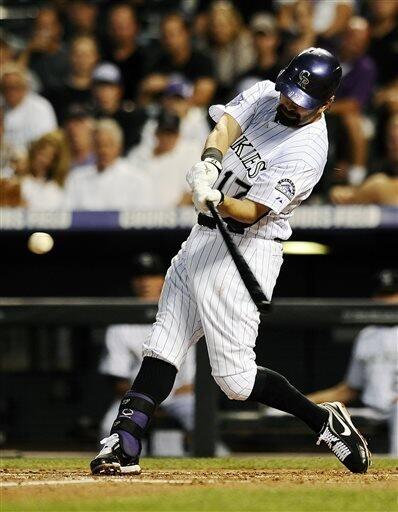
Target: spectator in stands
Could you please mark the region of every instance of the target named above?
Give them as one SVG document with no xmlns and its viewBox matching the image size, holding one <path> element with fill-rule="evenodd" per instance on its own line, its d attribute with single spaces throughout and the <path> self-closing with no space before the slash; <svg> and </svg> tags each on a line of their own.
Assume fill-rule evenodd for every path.
<svg viewBox="0 0 398 512">
<path fill-rule="evenodd" d="M 76 210 L 108 210 L 141 209 L 146 207 L 149 194 L 147 187 L 147 180 L 139 174 L 132 172 L 127 161 L 120 156 L 122 151 L 123 143 L 123 134 L 118 124 L 113 119 L 103 119 L 96 122 L 94 137 L 94 148 L 96 160 L 96 164 L 89 165 L 75 169 L 66 182 L 66 208 Z"/>
<path fill-rule="evenodd" d="M 98 6 L 95 2 L 88 0 L 69 0 L 65 13 L 67 17 L 67 28 L 68 36 L 76 37 L 79 36 L 89 36 L 94 37 L 96 33 L 97 29 Z"/>
<path fill-rule="evenodd" d="M 124 86 L 124 99 L 135 101 L 137 95 L 138 87 L 144 75 L 146 57 L 143 51 L 138 45 L 138 25 L 134 9 L 128 2 L 124 3 L 117 3 L 111 6 L 108 15 L 108 35 L 110 48 L 106 47 L 103 48 L 103 60 L 113 63 L 119 68 Z"/>
<path fill-rule="evenodd" d="M 4 35 L 2 33 L 0 36 L 0 69 L 2 69 L 4 65 L 14 60 L 14 53 L 11 46 Z"/>
<path fill-rule="evenodd" d="M 190 143 L 199 144 L 203 145 L 209 133 L 209 126 L 205 109 L 192 105 L 191 100 L 193 92 L 193 87 L 186 82 L 178 79 L 169 82 L 162 97 L 161 104 L 165 110 L 179 117 L 180 121 L 180 138 Z M 157 126 L 157 118 L 150 118 L 145 124 L 142 131 L 141 142 L 153 148 L 155 144 L 156 139 L 155 135 Z"/>
<path fill-rule="evenodd" d="M 9 35 L 4 33 L 0 33 L 0 70 L 2 70 L 7 64 L 16 62 L 18 50 L 11 44 L 10 40 L 13 39 Z M 41 84 L 39 79 L 29 68 L 24 71 L 26 71 L 29 89 L 35 92 L 39 91 L 41 87 Z"/>
<path fill-rule="evenodd" d="M 58 130 L 44 135 L 32 144 L 29 153 L 28 173 L 21 178 L 21 192 L 23 204 L 27 209 L 41 211 L 52 211 L 61 208 L 64 198 L 63 187 L 69 168 L 69 156 L 65 139 L 62 131 Z"/>
<path fill-rule="evenodd" d="M 389 122 L 387 128 L 386 153 L 386 158 L 374 166 L 376 173 L 367 178 L 360 186 L 336 186 L 331 189 L 330 196 L 332 201 L 337 204 L 376 204 L 383 205 L 398 206 L 398 113 Z"/>
<path fill-rule="evenodd" d="M 280 42 L 276 20 L 272 15 L 265 13 L 259 13 L 253 17 L 250 24 L 250 28 L 254 38 L 254 43 L 256 51 L 256 61 L 253 67 L 244 73 L 237 79 L 236 92 L 239 93 L 249 88 L 257 82 L 263 80 L 268 80 L 275 81 L 281 68 L 278 55 L 278 46 Z"/>
<path fill-rule="evenodd" d="M 398 206 L 398 177 L 390 177 L 380 172 L 369 177 L 359 186 L 334 186 L 330 192 L 330 199 L 336 204 L 375 204 L 387 206 Z"/>
<path fill-rule="evenodd" d="M 2 68 L 0 76 L 0 87 L 4 102 L 5 108 L 4 124 L 5 128 L 5 139 L 9 141 L 17 148 L 27 148 L 31 142 L 35 140 L 44 134 L 56 129 L 57 125 L 55 114 L 53 109 L 49 102 L 44 98 L 37 94 L 29 91 L 27 78 L 27 74 L 23 68 L 19 65 L 14 63 L 9 63 Z"/>
<path fill-rule="evenodd" d="M 0 163 L 0 178 L 10 177 L 13 173 L 11 162 L 14 149 L 11 141 L 5 139 L 4 128 L 4 109 L 0 108 Z"/>
<path fill-rule="evenodd" d="M 94 70 L 93 77 L 93 94 L 96 117 L 109 117 L 115 120 L 122 129 L 124 137 L 124 150 L 127 151 L 137 144 L 140 140 L 142 127 L 147 118 L 146 110 L 140 107 L 136 107 L 132 102 L 127 100 L 123 101 L 123 90 L 122 77 L 119 68 L 110 63 L 102 63 Z"/>
<path fill-rule="evenodd" d="M 386 128 L 388 120 L 394 113 L 398 113 L 398 3 L 393 1 L 385 0 L 372 0 L 369 2 L 371 25 L 371 38 L 370 42 L 369 53 L 373 58 L 376 63 L 378 71 L 377 84 L 374 101 L 376 124 L 374 148 L 376 152 L 381 152 L 386 138 Z"/>
<path fill-rule="evenodd" d="M 66 114 L 66 118 L 64 124 L 64 130 L 69 149 L 71 161 L 70 162 L 70 172 L 73 172 L 75 168 L 80 168 L 83 166 L 90 165 L 95 163 L 95 159 L 93 139 L 94 129 L 94 120 L 91 114 L 85 108 L 78 105 L 71 105 Z"/>
<path fill-rule="evenodd" d="M 307 47 L 315 45 L 330 47 L 334 45 L 347 28 L 350 19 L 354 11 L 354 0 L 336 0 L 332 1 L 318 0 L 313 0 L 310 2 L 306 0 L 275 0 L 280 28 L 286 33 L 292 35 L 296 40 L 296 45 L 301 45 L 301 49 L 296 46 L 296 50 L 300 51 Z"/>
<path fill-rule="evenodd" d="M 164 109 L 160 114 L 158 119 L 154 147 L 149 146 L 143 142 L 131 151 L 128 156 L 128 160 L 136 173 L 145 176 L 151 184 L 150 205 L 153 209 L 165 209 L 174 208 L 181 205 L 192 205 L 191 198 L 185 178 L 186 171 L 201 154 L 202 146 L 182 140 L 179 133 L 180 120 L 178 116 L 174 115 Z"/>
<path fill-rule="evenodd" d="M 218 97 L 221 99 L 229 98 L 232 94 L 232 88 L 238 77 L 249 70 L 255 63 L 255 51 L 251 34 L 246 28 L 239 13 L 235 8 L 232 3 L 222 0 L 213 3 L 210 8 L 209 17 L 209 45 L 218 84 Z"/>
<path fill-rule="evenodd" d="M 374 164 L 373 171 L 376 172 L 380 172 L 392 177 L 398 177 L 398 112 L 388 120 L 386 133 L 384 158 Z"/>
<path fill-rule="evenodd" d="M 0 207 L 14 207 L 22 205 L 22 200 L 20 186 L 20 182 L 15 175 L 15 164 L 14 160 L 15 156 L 15 149 L 11 143 L 4 138 L 4 112 L 2 108 L 0 108 L 0 149 L 1 147 L 0 156 Z"/>
<path fill-rule="evenodd" d="M 90 36 L 78 36 L 70 42 L 69 58 L 70 66 L 68 77 L 64 86 L 58 87 L 47 92 L 46 96 L 53 106 L 57 116 L 59 124 L 63 123 L 65 118 L 65 114 L 71 104 L 79 104 L 88 108 L 92 105 L 92 79 L 93 71 L 97 63 L 99 56 L 96 40 Z"/>
<path fill-rule="evenodd" d="M 361 330 L 355 342 L 345 379 L 334 387 L 312 393 L 308 397 L 316 403 L 335 401 L 340 401 L 347 404 L 360 398 L 363 404 L 370 409 L 372 416 L 389 423 L 390 435 L 390 454 L 398 457 L 398 383 L 397 379 L 398 357 L 398 326 L 368 326 Z M 398 304 L 398 271 L 387 269 L 379 273 L 377 289 L 374 298 L 389 304 Z"/>
<path fill-rule="evenodd" d="M 141 84 L 141 102 L 145 104 L 155 99 L 165 90 L 170 79 L 177 78 L 185 80 L 193 85 L 193 95 L 190 101 L 196 106 L 208 106 L 212 99 L 216 87 L 211 60 L 206 54 L 192 47 L 190 30 L 186 22 L 180 14 L 173 13 L 165 16 L 161 23 L 161 32 L 162 50 L 152 67 L 148 75 Z"/>
<path fill-rule="evenodd" d="M 342 81 L 336 93 L 336 101 L 331 105 L 330 113 L 339 118 L 343 124 L 348 136 L 346 147 L 352 152 L 347 157 L 349 164 L 347 172 L 347 180 L 354 185 L 359 185 L 366 175 L 367 149 L 367 139 L 364 129 L 364 120 L 363 116 L 371 99 L 376 80 L 376 67 L 374 62 L 366 53 L 368 47 L 370 34 L 368 22 L 364 18 L 354 17 L 350 21 L 348 27 L 343 34 L 339 52 L 339 56 L 343 71 Z"/>
<path fill-rule="evenodd" d="M 101 437 L 107 437 L 118 409 L 121 397 L 129 390 L 142 362 L 142 345 L 153 327 L 149 324 L 112 325 L 107 329 L 105 337 L 105 352 L 101 358 L 99 370 L 103 374 L 109 377 L 112 383 L 116 400 L 110 406 L 101 423 L 100 429 Z M 187 433 L 192 431 L 194 422 L 194 376 L 195 372 L 194 349 L 188 352 L 187 358 L 178 375 L 172 392 L 166 401 L 162 403 L 162 411 L 177 420 Z M 149 253 L 142 253 L 133 259 L 131 271 L 131 286 L 134 296 L 144 301 L 158 302 L 164 281 L 164 266 L 159 256 Z M 179 446 L 179 453 L 184 453 L 183 447 Z"/>
<path fill-rule="evenodd" d="M 39 10 L 33 26 L 33 33 L 24 52 L 20 56 L 20 63 L 29 67 L 39 78 L 41 83 L 42 91 L 46 91 L 58 87 L 62 87 L 65 83 L 68 73 L 68 58 L 67 51 L 62 44 L 63 28 L 57 10 L 51 7 L 44 7 Z"/>
<path fill-rule="evenodd" d="M 378 71 L 377 84 L 382 87 L 387 86 L 398 80 L 398 24 L 397 20 L 398 14 L 398 2 L 389 0 L 369 0 L 371 28 L 371 36 L 369 50 L 369 54 L 376 62 Z"/>
</svg>

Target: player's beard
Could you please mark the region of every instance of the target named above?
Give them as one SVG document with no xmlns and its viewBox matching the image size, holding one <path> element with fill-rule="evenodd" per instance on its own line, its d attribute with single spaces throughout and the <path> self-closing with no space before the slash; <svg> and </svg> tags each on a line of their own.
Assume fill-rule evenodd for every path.
<svg viewBox="0 0 398 512">
<path fill-rule="evenodd" d="M 285 109 L 280 103 L 277 108 L 277 114 L 275 120 L 280 123 L 286 126 L 291 127 L 295 127 L 300 126 L 302 120 L 299 114 L 297 114 L 293 111 L 289 111 Z"/>
</svg>

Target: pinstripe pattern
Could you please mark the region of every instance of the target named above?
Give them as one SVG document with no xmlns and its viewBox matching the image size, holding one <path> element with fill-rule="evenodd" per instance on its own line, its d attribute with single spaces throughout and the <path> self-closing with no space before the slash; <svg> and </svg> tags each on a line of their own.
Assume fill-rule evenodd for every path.
<svg viewBox="0 0 398 512">
<path fill-rule="evenodd" d="M 225 111 L 233 116 L 242 128 L 242 136 L 231 145 L 223 160 L 223 169 L 215 185 L 221 188 L 226 195 L 247 194 L 246 197 L 270 207 L 271 212 L 245 231 L 244 235 L 233 235 L 235 242 L 257 278 L 267 297 L 271 298 L 282 262 L 282 246 L 274 238 L 287 239 L 291 233 L 288 219 L 294 210 L 310 193 L 322 174 L 326 162 L 328 143 L 324 118 L 302 128 L 289 128 L 274 122 L 279 97 L 272 82 L 264 81 L 244 92 L 227 105 L 215 105 L 210 108 L 209 113 L 217 122 Z M 205 334 L 213 377 L 229 398 L 245 400 L 251 392 L 257 371 L 254 348 L 258 330 L 259 314 L 244 285 L 222 238 L 218 231 L 196 225 L 172 263 L 167 275 L 159 306 L 159 311 L 150 338 L 144 346 L 144 355 L 161 358 L 180 368 L 190 346 Z"/>
<path fill-rule="evenodd" d="M 301 128 L 289 128 L 275 122 L 276 108 L 279 101 L 279 94 L 275 91 L 273 82 L 263 80 L 244 92 L 225 106 L 217 105 L 210 107 L 209 111 L 214 120 L 218 121 L 225 112 L 234 117 L 242 128 L 242 135 L 225 154 L 223 161 L 223 170 L 214 186 L 216 189 L 224 179 L 226 173 L 233 173 L 222 188 L 225 195 L 233 196 L 243 190 L 241 185 L 236 182 L 236 178 L 250 186 L 247 198 L 270 207 L 272 212 L 246 231 L 246 236 L 250 236 L 271 239 L 278 238 L 286 241 L 292 233 L 288 220 L 295 208 L 310 195 L 311 191 L 321 177 L 326 163 L 328 148 L 327 130 L 324 118 Z M 279 181 L 289 179 L 295 186 L 294 198 L 282 194 L 275 188 Z"/>
<path fill-rule="evenodd" d="M 196 225 L 178 254 L 173 260 L 167 275 L 159 306 L 159 311 L 149 339 L 144 345 L 144 355 L 163 359 L 180 368 L 190 346 L 197 342 L 205 334 L 213 376 L 230 398 L 245 399 L 250 394 L 256 373 L 256 368 L 254 348 L 259 324 L 259 314 L 243 283 L 221 236 L 218 232 Z M 271 297 L 272 293 L 282 261 L 282 249 L 280 243 L 234 235 L 235 241 L 263 288 L 267 296 Z"/>
</svg>

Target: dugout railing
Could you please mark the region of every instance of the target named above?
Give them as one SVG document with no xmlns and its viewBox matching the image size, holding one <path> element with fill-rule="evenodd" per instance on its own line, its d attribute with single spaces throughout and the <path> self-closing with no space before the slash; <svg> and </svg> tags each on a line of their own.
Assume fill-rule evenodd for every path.
<svg viewBox="0 0 398 512">
<path fill-rule="evenodd" d="M 152 323 L 155 319 L 157 308 L 156 304 L 124 298 L 0 298 L 0 326 L 53 326 L 57 325 L 72 326 L 84 325 L 99 326 L 122 323 Z M 398 306 L 370 300 L 356 300 L 316 299 L 276 299 L 269 313 L 262 317 L 262 325 L 287 326 L 297 329 L 319 328 L 333 326 L 350 326 L 361 327 L 367 325 L 398 325 Z M 217 389 L 210 374 L 207 352 L 205 343 L 197 344 L 196 401 L 194 441 L 194 456 L 214 456 L 215 446 L 217 434 Z"/>
</svg>

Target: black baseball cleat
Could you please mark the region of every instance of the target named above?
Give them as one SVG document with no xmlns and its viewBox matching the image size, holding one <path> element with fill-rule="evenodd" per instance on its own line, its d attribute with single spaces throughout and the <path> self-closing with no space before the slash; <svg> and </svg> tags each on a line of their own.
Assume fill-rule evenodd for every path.
<svg viewBox="0 0 398 512">
<path fill-rule="evenodd" d="M 109 437 L 102 440 L 101 442 L 104 446 L 95 458 L 91 461 L 90 466 L 92 474 L 97 475 L 137 474 L 141 474 L 141 469 L 139 465 L 139 457 L 132 457 L 125 454 L 122 450 L 118 434 L 114 433 Z"/>
<path fill-rule="evenodd" d="M 344 405 L 339 402 L 327 402 L 320 405 L 329 411 L 329 417 L 321 431 L 316 444 L 318 445 L 323 441 L 340 461 L 353 473 L 366 473 L 371 463 L 371 454 L 367 446 L 367 442 L 355 427 L 352 422 L 349 414 Z"/>
</svg>

